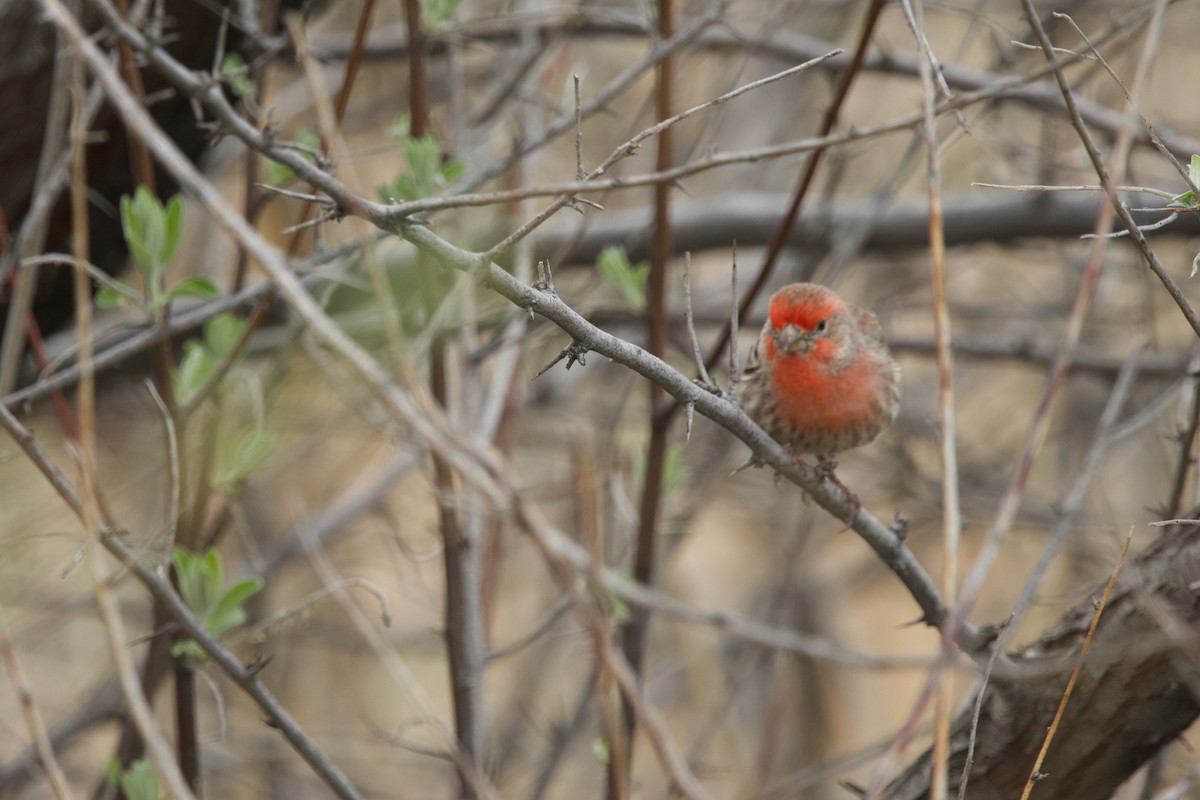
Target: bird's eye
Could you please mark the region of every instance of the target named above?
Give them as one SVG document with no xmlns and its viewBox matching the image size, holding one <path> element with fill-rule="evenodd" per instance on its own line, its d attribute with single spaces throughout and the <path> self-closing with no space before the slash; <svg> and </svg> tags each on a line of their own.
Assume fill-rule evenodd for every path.
<svg viewBox="0 0 1200 800">
<path fill-rule="evenodd" d="M 828 321 L 823 319 L 814 326 L 813 331 L 818 334 L 823 333 L 827 330 L 828 326 Z"/>
</svg>

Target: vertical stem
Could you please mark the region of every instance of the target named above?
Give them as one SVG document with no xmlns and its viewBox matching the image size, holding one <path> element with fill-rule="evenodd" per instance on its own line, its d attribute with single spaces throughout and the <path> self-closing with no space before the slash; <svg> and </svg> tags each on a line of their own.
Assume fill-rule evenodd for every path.
<svg viewBox="0 0 1200 800">
<path fill-rule="evenodd" d="M 811 186 L 816 171 L 824 156 L 825 148 L 819 148 L 810 153 L 788 209 L 771 239 L 762 267 L 741 303 L 740 308 L 742 315 L 746 314 L 771 277 L 783 248 L 786 244 L 805 198 Z M 832 100 L 817 135 L 823 137 L 830 133 L 839 118 L 840 112 L 855 78 L 859 73 L 875 27 L 884 4 L 883 0 L 871 0 L 855 51 L 849 64 L 841 75 Z M 723 331 L 704 362 L 708 370 L 713 368 L 732 335 L 730 331 Z"/>
<path fill-rule="evenodd" d="M 931 275 L 938 371 L 938 401 L 941 441 L 944 567 L 943 596 L 948 609 L 953 610 L 957 599 L 959 548 L 961 529 L 956 449 L 956 433 L 950 324 L 946 291 L 944 226 L 940 190 L 940 168 L 935 110 L 936 96 L 933 74 L 934 58 L 924 28 L 923 0 L 913 0 L 911 7 L 905 5 L 917 44 L 919 70 L 923 88 L 924 133 L 927 153 L 927 181 Z M 954 670 L 943 670 L 935 699 L 935 720 L 930 799 L 945 800 L 948 795 L 949 777 L 950 716 L 952 712 Z M 955 649 L 951 624 L 942 629 L 942 658 L 952 659 Z"/>
<path fill-rule="evenodd" d="M 656 562 L 655 551 L 662 494 L 662 480 L 671 415 L 659 413 L 665 398 L 663 390 L 654 383 L 649 383 L 648 413 L 650 428 L 646 453 L 633 574 L 636 581 L 648 585 L 654 583 Z M 671 253 L 670 203 L 670 183 L 659 183 L 653 187 L 655 222 L 647 296 L 647 351 L 662 358 L 666 351 L 668 270 Z M 624 632 L 623 649 L 634 675 L 640 679 L 644 661 L 649 615 L 647 609 L 639 608 L 634 611 Z M 667 56 L 657 66 L 655 103 L 657 121 L 666 120 L 672 113 L 673 56 Z M 673 161 L 671 127 L 659 133 L 655 167 L 661 171 L 669 168 Z M 672 36 L 672 0 L 660 0 L 658 7 L 658 38 L 664 41 Z M 631 764 L 636 720 L 632 707 L 626 698 L 623 704 L 627 751 Z M 617 773 L 609 769 L 609 797 L 628 796 L 631 786 L 616 786 Z M 627 764 L 624 779 L 629 781 L 632 773 Z"/>
<path fill-rule="evenodd" d="M 482 707 L 483 621 L 481 611 L 481 552 L 459 519 L 456 509 L 454 476 L 450 465 L 435 454 L 433 458 L 434 481 L 438 499 L 439 521 L 443 539 L 445 574 L 445 635 L 449 665 L 456 734 L 465 759 L 477 773 L 482 771 Z M 422 15 L 419 0 L 405 0 L 404 7 L 409 44 L 408 53 L 410 110 L 410 133 L 416 139 L 429 132 L 429 111 Z M 448 400 L 446 340 L 442 333 L 434 333 L 430 348 L 430 386 L 433 399 L 445 408 Z M 441 270 L 434 262 L 422 258 L 426 308 L 431 318 L 440 301 Z M 476 798 L 474 782 L 464 776 L 459 796 L 465 800 Z"/>
</svg>

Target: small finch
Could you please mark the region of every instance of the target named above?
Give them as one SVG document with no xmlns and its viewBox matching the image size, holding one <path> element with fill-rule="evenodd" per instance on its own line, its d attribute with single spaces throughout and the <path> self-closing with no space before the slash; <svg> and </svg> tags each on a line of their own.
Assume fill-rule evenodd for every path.
<svg viewBox="0 0 1200 800">
<path fill-rule="evenodd" d="M 882 329 L 873 313 L 847 304 L 827 287 L 809 283 L 793 283 L 778 290 L 769 300 L 768 318 L 744 370 L 740 395 L 744 410 L 770 435 L 796 455 L 813 453 L 832 472 L 832 454 L 869 443 L 894 422 L 898 412 L 900 371 L 887 346 Z"/>
</svg>

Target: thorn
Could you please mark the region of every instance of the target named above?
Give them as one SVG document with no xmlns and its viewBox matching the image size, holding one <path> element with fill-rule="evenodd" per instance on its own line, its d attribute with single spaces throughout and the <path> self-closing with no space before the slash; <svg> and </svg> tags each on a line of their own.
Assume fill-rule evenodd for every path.
<svg viewBox="0 0 1200 800">
<path fill-rule="evenodd" d="M 577 362 L 582 366 L 586 366 L 586 354 L 590 351 L 587 345 L 577 340 L 573 340 L 570 344 L 563 349 L 560 353 L 534 376 L 534 380 L 540 377 L 565 358 L 567 361 L 566 367 L 568 370 Z"/>
<path fill-rule="evenodd" d="M 752 454 L 746 462 L 739 466 L 730 473 L 729 478 L 749 468 L 760 468 L 764 466 L 766 462 L 761 459 L 757 454 Z"/>
<path fill-rule="evenodd" d="M 272 660 L 272 656 L 262 656 L 260 655 L 243 665 L 246 677 L 253 677 L 259 674 Z"/>
<path fill-rule="evenodd" d="M 685 419 L 686 441 L 690 443 L 690 439 L 692 431 L 694 418 L 695 404 L 692 400 L 685 403 Z"/>
<path fill-rule="evenodd" d="M 909 532 L 910 520 L 902 515 L 898 512 L 896 512 L 892 523 L 890 529 L 897 537 L 901 542 L 905 541 Z"/>
</svg>

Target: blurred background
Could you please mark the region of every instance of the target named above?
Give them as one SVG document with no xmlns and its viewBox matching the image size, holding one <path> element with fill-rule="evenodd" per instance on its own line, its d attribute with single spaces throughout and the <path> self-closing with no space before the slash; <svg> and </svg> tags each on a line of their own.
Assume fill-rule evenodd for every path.
<svg viewBox="0 0 1200 800">
<path fill-rule="evenodd" d="M 223 556 L 226 580 L 259 575 L 265 586 L 247 604 L 248 622 L 222 636 L 241 660 L 269 659 L 261 678 L 367 797 L 454 797 L 461 790 L 447 734 L 455 724 L 446 648 L 444 506 L 474 555 L 485 659 L 479 691 L 482 771 L 503 798 L 600 797 L 611 755 L 593 640 L 531 540 L 461 481 L 436 474 L 424 450 L 280 304 L 266 316 L 221 385 L 181 430 L 182 468 L 173 462 L 147 378 L 155 369 L 144 352 L 97 376 L 98 477 L 110 514 L 144 558 L 162 560 L 174 529 L 172 481 L 183 476 L 181 517 Z M 710 615 L 707 623 L 655 612 L 648 621 L 643 690 L 702 783 L 717 797 L 835 799 L 877 777 L 878 759 L 910 718 L 940 644 L 902 584 L 855 534 L 765 469 L 734 471 L 751 453 L 713 421 L 674 414 L 666 430 L 654 581 L 661 591 Z M 220 13 L 209 4 L 174 0 L 170 14 L 197 13 L 195 69 L 219 69 L 231 100 L 250 119 L 316 153 L 352 191 L 375 200 L 404 199 L 397 176 L 429 177 L 428 191 L 496 191 L 576 179 L 575 77 L 585 110 L 578 139 L 585 174 L 655 119 L 655 2 L 422 2 L 433 171 L 420 171 L 403 2 L 373 3 L 364 47 L 353 42 L 365 6 L 356 0 L 305 9 L 296 29 L 228 40 L 246 68 L 217 59 Z M 267 238 L 288 251 L 329 313 L 419 398 L 435 393 L 461 436 L 497 446 L 516 485 L 558 528 L 621 571 L 633 570 L 652 413 L 646 379 L 599 356 L 534 377 L 571 340 L 460 273 L 431 272 L 410 246 L 352 218 L 289 229 L 314 215 L 305 202 L 262 186 L 311 191 L 230 136 L 198 136 L 190 110 L 174 121 L 197 140 L 185 148 Z M 960 1 L 926 5 L 924 27 L 950 97 L 986 95 L 938 117 L 949 309 L 953 335 L 964 571 L 973 563 L 1038 410 L 1091 250 L 1101 191 L 1027 192 L 978 184 L 1081 186 L 1097 181 L 1051 76 L 1022 82 L 1046 65 L 1017 3 Z M 744 361 L 772 289 L 795 280 L 819 281 L 878 314 L 904 372 L 899 420 L 872 445 L 840 455 L 838 475 L 882 521 L 904 516 L 916 560 L 940 583 L 942 477 L 918 50 L 901 4 L 885 3 L 833 131 L 893 130 L 830 147 L 764 291 L 742 316 L 736 347 Z M 1104 581 L 1131 525 L 1135 551 L 1155 538 L 1147 521 L 1183 515 L 1198 502 L 1190 451 L 1196 426 L 1195 335 L 1127 236 L 1108 244 L 1073 365 L 1059 391 L 1014 524 L 969 617 L 977 625 L 1004 622 L 1045 546 L 1124 362 L 1136 355 L 1141 368 L 1082 505 L 1009 643 L 1031 642 Z M 741 293 L 755 281 L 809 154 L 754 153 L 817 136 L 871 4 L 796 0 L 676 1 L 674 29 L 699 31 L 673 52 L 676 112 L 838 48 L 847 54 L 696 113 L 673 128 L 673 164 L 693 165 L 743 152 L 731 165 L 699 169 L 671 183 L 672 255 L 666 274 L 666 361 L 689 376 L 697 374 L 684 314 L 683 254 L 688 253 L 699 347 L 709 353 L 729 326 L 734 241 Z M 0 603 L 10 640 L 78 797 L 97 790 L 118 744 L 120 704 L 102 623 L 94 608 L 83 529 L 10 439 L 0 440 Z M 1132 206 L 1161 208 L 1187 187 L 1078 34 L 1052 11 L 1069 13 L 1128 87 L 1145 58 L 1136 107 L 1181 164 L 1199 151 L 1195 3 L 1063 2 L 1036 4 L 1057 45 L 1085 56 L 1066 71 L 1091 130 L 1107 158 L 1124 134 L 1134 137 L 1123 179 Z M 652 186 L 589 194 L 590 203 L 560 211 L 499 260 L 528 282 L 546 260 L 561 298 L 607 332 L 646 346 L 646 270 L 655 232 Z M 197 689 L 204 789 L 209 797 L 325 797 L 326 790 L 218 669 L 199 664 Z M 224 295 L 264 277 L 184 189 L 182 238 L 165 280 L 207 276 Z M 432 230 L 463 248 L 488 249 L 551 203 L 545 196 L 430 213 Z M 13 690 L 0 689 L 0 797 L 53 797 L 38 774 Z M 28 346 L 6 402 L 74 481 L 73 450 L 51 397 L 15 403 L 46 369 Z M 113 189 L 93 180 L 93 263 L 131 282 L 115 206 L 133 184 L 122 169 Z M 53 291 L 47 266 L 34 305 L 51 367 L 66 368 L 74 354 L 69 284 Z M 1194 212 L 1148 234 L 1156 254 L 1193 303 L 1200 295 L 1189 275 L 1200 244 Z M 148 594 L 127 575 L 114 582 L 135 658 L 144 659 L 157 623 Z M 1177 744 L 1113 796 L 1138 799 L 1181 778 L 1196 759 L 1190 745 Z M 755 643 L 719 624 L 725 613 L 820 643 L 822 658 Z M 669 783 L 640 727 L 632 763 L 632 797 L 668 797 Z M 343 93 L 348 61 L 361 57 L 334 143 L 322 142 L 319 113 Z M 96 329 L 117 338 L 146 323 L 143 308 L 101 309 Z M 655 171 L 655 138 L 607 173 L 630 177 Z M 19 230 L 36 186 L 26 177 L 24 197 L 3 198 L 9 233 Z M 930 743 L 928 710 L 896 770 Z M 36 163 L 37 148 L 0 154 L 0 164 Z M 70 252 L 66 224 L 38 252 Z M 174 368 L 186 361 L 192 329 L 175 336 Z M 27 13 L 38 42 L 54 42 L 49 24 Z M 158 690 L 156 711 L 171 728 L 170 692 Z M 608 620 L 620 629 L 631 611 L 614 599 Z M 721 350 L 712 377 L 728 386 L 728 356 Z M 962 671 L 955 696 L 966 697 L 976 675 Z M 0 10 L 13 15 L 39 4 L 10 0 Z M 102 114 L 110 139 L 126 135 Z"/>
</svg>

